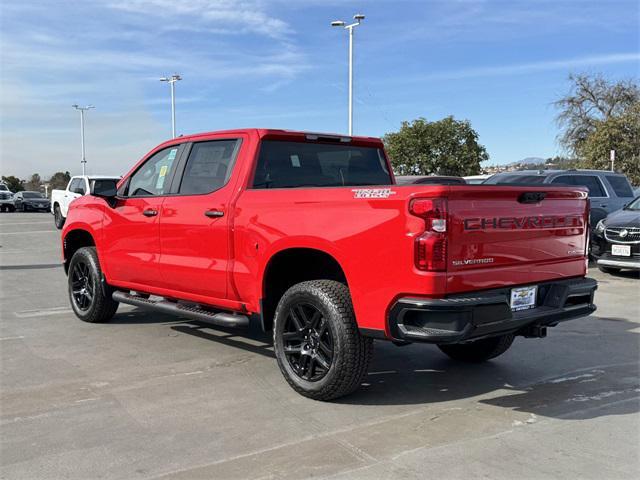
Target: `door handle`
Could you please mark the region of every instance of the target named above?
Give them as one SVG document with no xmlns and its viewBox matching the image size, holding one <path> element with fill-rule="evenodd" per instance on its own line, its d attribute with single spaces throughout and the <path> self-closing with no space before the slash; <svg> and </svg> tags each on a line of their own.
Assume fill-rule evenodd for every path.
<svg viewBox="0 0 640 480">
<path fill-rule="evenodd" d="M 213 210 L 208 210 L 204 212 L 205 216 L 206 216 L 210 218 L 217 218 L 222 217 L 224 216 L 224 212 L 220 210 L 219 210 L 211 209 Z"/>
<path fill-rule="evenodd" d="M 158 210 L 148 209 L 143 211 L 143 215 L 147 217 L 153 217 L 158 215 Z"/>
</svg>

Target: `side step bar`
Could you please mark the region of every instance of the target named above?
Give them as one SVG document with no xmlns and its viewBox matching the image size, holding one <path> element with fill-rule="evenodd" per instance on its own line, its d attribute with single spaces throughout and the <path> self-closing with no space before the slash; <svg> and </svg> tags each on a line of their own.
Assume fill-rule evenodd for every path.
<svg viewBox="0 0 640 480">
<path fill-rule="evenodd" d="M 151 309 L 169 314 L 185 316 L 202 322 L 224 327 L 233 328 L 249 327 L 249 318 L 245 315 L 222 312 L 214 312 L 193 306 L 162 300 L 153 300 L 139 296 L 120 291 L 114 291 L 112 295 L 113 300 L 118 302 Z"/>
</svg>

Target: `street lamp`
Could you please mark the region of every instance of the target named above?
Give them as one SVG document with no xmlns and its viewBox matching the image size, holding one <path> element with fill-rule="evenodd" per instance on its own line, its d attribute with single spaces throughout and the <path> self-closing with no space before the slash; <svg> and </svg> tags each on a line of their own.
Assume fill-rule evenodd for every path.
<svg viewBox="0 0 640 480">
<path fill-rule="evenodd" d="M 182 80 L 181 76 L 177 74 L 174 74 L 170 77 L 166 77 L 160 78 L 160 82 L 167 82 L 170 84 L 171 94 L 171 100 L 172 122 L 172 137 L 175 138 L 176 136 L 176 127 L 175 104 L 175 82 Z"/>
<path fill-rule="evenodd" d="M 85 157 L 85 149 L 84 126 L 84 112 L 90 109 L 96 108 L 92 105 L 88 105 L 82 107 L 76 104 L 71 106 L 80 112 L 81 126 L 81 151 L 82 159 L 81 157 L 82 171 L 82 175 L 85 175 L 86 158 Z"/>
<path fill-rule="evenodd" d="M 354 28 L 360 25 L 361 21 L 365 19 L 365 16 L 361 14 L 356 14 L 353 18 L 355 22 L 348 25 L 343 21 L 335 21 L 331 22 L 331 26 L 336 27 L 342 27 L 349 31 L 349 89 L 348 112 L 348 132 L 349 136 L 353 136 L 353 50 Z"/>
</svg>

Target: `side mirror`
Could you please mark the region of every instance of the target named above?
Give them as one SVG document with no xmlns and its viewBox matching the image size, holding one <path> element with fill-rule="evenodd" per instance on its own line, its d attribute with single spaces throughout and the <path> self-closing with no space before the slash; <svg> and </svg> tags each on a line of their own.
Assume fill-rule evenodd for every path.
<svg viewBox="0 0 640 480">
<path fill-rule="evenodd" d="M 103 198 L 109 201 L 116 198 L 117 192 L 117 181 L 113 179 L 97 179 L 92 182 L 91 189 L 91 195 Z"/>
</svg>

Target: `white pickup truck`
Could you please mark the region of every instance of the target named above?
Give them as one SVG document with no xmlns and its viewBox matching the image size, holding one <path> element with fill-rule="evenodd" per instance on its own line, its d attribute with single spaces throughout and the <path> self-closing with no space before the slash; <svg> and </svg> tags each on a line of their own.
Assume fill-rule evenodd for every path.
<svg viewBox="0 0 640 480">
<path fill-rule="evenodd" d="M 112 179 L 119 180 L 121 177 L 114 176 L 92 175 L 80 175 L 71 178 L 65 190 L 52 190 L 51 195 L 51 212 L 54 216 L 55 225 L 60 230 L 64 225 L 70 203 L 78 197 L 89 194 L 92 182 L 97 179 Z"/>
</svg>

